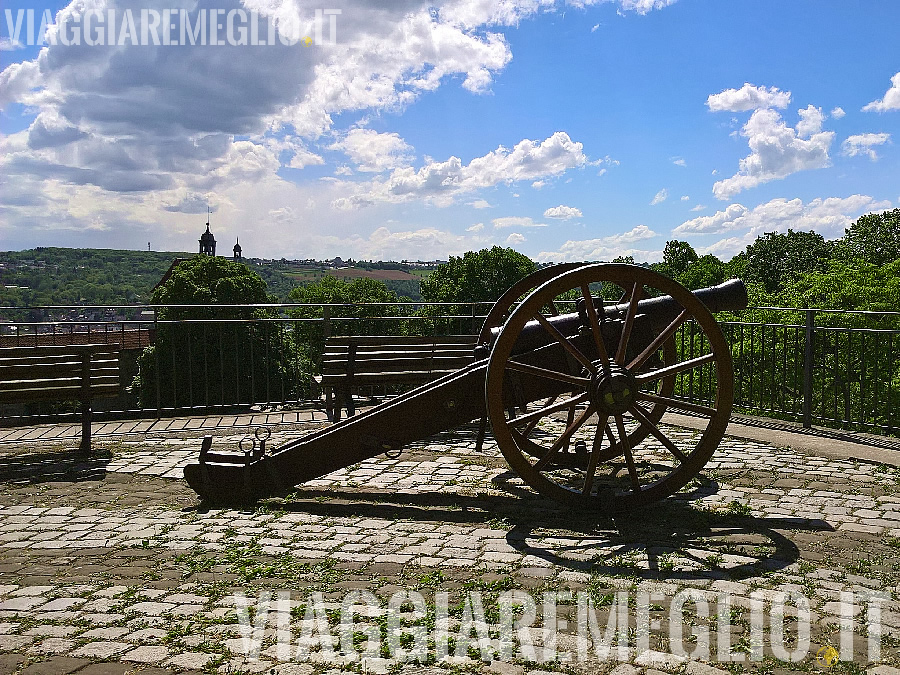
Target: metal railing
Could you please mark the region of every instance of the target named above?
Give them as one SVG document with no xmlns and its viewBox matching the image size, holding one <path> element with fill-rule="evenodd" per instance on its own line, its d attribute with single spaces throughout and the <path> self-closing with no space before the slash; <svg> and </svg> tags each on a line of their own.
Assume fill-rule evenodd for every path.
<svg viewBox="0 0 900 675">
<path fill-rule="evenodd" d="M 380 303 L 343 305 L 275 304 L 244 306 L 160 306 L 0 308 L 0 318 L 23 311 L 42 320 L 0 322 L 0 347 L 48 344 L 119 344 L 122 349 L 123 394 L 116 399 L 96 401 L 96 409 L 110 418 L 238 411 L 258 407 L 281 408 L 304 404 L 317 394 L 314 381 L 325 339 L 333 335 L 437 335 L 477 333 L 491 303 Z M 852 312 L 833 310 L 756 307 L 718 318 L 732 350 L 735 378 L 735 411 L 825 427 L 898 435 L 900 400 L 900 312 Z M 678 375 L 675 395 L 700 403 L 713 404 L 717 385 L 711 366 Z M 29 423 L 74 414 L 77 406 L 62 403 L 37 406 L 0 406 L 0 424 Z M 687 359 L 705 352 L 704 336 L 689 322 L 675 335 L 679 352 Z M 88 320 L 53 319 L 71 316 L 76 312 L 124 318 Z"/>
</svg>

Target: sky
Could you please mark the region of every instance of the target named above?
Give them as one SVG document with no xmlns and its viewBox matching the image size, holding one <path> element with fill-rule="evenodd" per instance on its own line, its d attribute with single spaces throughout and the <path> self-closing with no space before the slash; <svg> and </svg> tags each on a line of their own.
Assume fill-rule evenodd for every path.
<svg viewBox="0 0 900 675">
<path fill-rule="evenodd" d="M 895 0 L 849 3 L 842 0 L 579 0 L 459 0 L 425 3 L 414 0 L 328 0 L 328 4 L 275 0 L 79 0 L 70 3 L 4 0 L 0 30 L 0 250 L 55 246 L 195 251 L 208 218 L 223 255 L 239 236 L 245 257 L 433 260 L 496 245 L 511 247 L 538 261 L 609 260 L 624 254 L 653 263 L 671 238 L 690 242 L 697 251 L 728 260 L 766 231 L 805 230 L 836 239 L 861 214 L 900 207 L 900 4 Z"/>
</svg>

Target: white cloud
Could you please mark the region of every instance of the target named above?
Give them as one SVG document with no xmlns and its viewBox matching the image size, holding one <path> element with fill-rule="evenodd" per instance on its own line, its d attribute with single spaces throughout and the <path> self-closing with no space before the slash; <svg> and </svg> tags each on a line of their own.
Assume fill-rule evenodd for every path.
<svg viewBox="0 0 900 675">
<path fill-rule="evenodd" d="M 886 133 L 863 133 L 865 134 L 852 135 L 845 139 L 842 144 L 842 154 L 852 157 L 862 154 L 867 155 L 872 161 L 876 160 L 878 156 L 873 146 L 882 145 L 888 142 L 890 138 L 890 134 Z"/>
<path fill-rule="evenodd" d="M 665 201 L 668 197 L 668 193 L 666 188 L 662 188 L 659 192 L 658 191 L 651 201 L 649 205 L 656 205 Z"/>
<path fill-rule="evenodd" d="M 731 204 L 723 211 L 717 211 L 714 215 L 698 217 L 683 223 L 673 230 L 673 234 L 679 235 L 692 234 L 718 234 L 742 227 L 741 219 L 747 212 L 747 208 L 740 204 Z"/>
<path fill-rule="evenodd" d="M 863 111 L 869 111 L 884 112 L 892 110 L 900 110 L 900 71 L 891 78 L 891 86 L 884 95 L 882 99 L 873 101 L 862 108 Z"/>
<path fill-rule="evenodd" d="M 467 232 L 471 232 L 476 233 L 481 231 L 485 228 L 483 223 L 476 223 L 478 224 L 474 224 L 466 229 Z"/>
<path fill-rule="evenodd" d="M 796 126 L 797 135 L 801 138 L 808 138 L 821 131 L 825 116 L 820 109 L 808 104 L 807 108 L 798 110 L 800 120 Z"/>
<path fill-rule="evenodd" d="M 687 195 L 683 195 L 680 199 L 682 201 L 689 201 L 690 199 L 691 198 Z"/>
<path fill-rule="evenodd" d="M 583 240 L 570 240 L 566 242 L 556 251 L 542 251 L 536 258 L 540 262 L 562 261 L 611 260 L 617 256 L 632 255 L 642 260 L 653 261 L 660 259 L 661 252 L 648 251 L 637 249 L 633 246 L 637 242 L 657 236 L 657 234 L 644 225 L 639 225 L 627 232 L 602 238 Z"/>
<path fill-rule="evenodd" d="M 531 228 L 536 227 L 547 227 L 547 224 L 534 222 L 532 218 L 528 217 L 499 217 L 501 218 L 496 218 L 491 221 L 494 227 L 498 229 L 502 228 L 513 227 Z"/>
<path fill-rule="evenodd" d="M 41 86 L 42 80 L 40 69 L 37 60 L 11 64 L 0 72 L 0 110 L 5 110 L 12 102 L 19 102 L 27 105 L 34 102 L 33 90 Z"/>
<path fill-rule="evenodd" d="M 343 151 L 361 172 L 378 172 L 407 165 L 413 160 L 412 148 L 397 133 L 380 133 L 371 129 L 356 128 L 348 131 L 341 140 L 331 145 L 329 149 Z"/>
<path fill-rule="evenodd" d="M 690 211 L 695 212 L 701 211 L 706 209 L 707 208 L 705 205 L 699 204 L 690 209 Z"/>
<path fill-rule="evenodd" d="M 562 174 L 569 169 L 584 166 L 587 161 L 582 149 L 582 144 L 571 140 L 566 132 L 557 132 L 543 141 L 522 140 L 511 149 L 501 146 L 483 156 L 474 158 L 465 166 L 457 156 L 441 162 L 430 160 L 421 168 L 405 167 L 396 169 L 384 180 L 378 179 L 354 186 L 358 192 L 335 206 L 339 208 L 352 208 L 380 202 L 398 203 L 415 200 L 431 201 L 439 206 L 448 206 L 458 195 L 494 185 Z"/>
<path fill-rule="evenodd" d="M 774 87 L 758 87 L 746 82 L 741 89 L 727 89 L 717 94 L 710 95 L 707 100 L 707 106 L 712 111 L 724 111 L 739 112 L 769 108 L 786 108 L 791 99 L 791 93 L 782 91 Z"/>
<path fill-rule="evenodd" d="M 653 10 L 665 8 L 675 3 L 678 0 L 619 0 L 622 9 L 626 11 L 634 11 L 639 14 L 644 15 Z"/>
<path fill-rule="evenodd" d="M 712 190 L 716 198 L 723 200 L 729 199 L 740 192 L 766 182 L 787 177 L 795 172 L 826 167 L 831 164 L 828 152 L 835 135 L 832 131 L 821 131 L 821 124 L 824 118 L 820 109 L 810 106 L 799 111 L 800 119 L 796 129 L 787 125 L 778 113 L 770 109 L 756 110 L 741 130 L 741 135 L 747 138 L 751 154 L 739 161 L 739 170 L 734 176 L 715 183 Z"/>
<path fill-rule="evenodd" d="M 536 189 L 540 189 L 546 186 L 547 182 L 544 180 L 537 180 L 532 183 L 532 188 Z"/>
<path fill-rule="evenodd" d="M 840 107 L 836 107 L 831 110 L 831 115 L 833 119 L 839 119 L 843 118 L 846 114 L 844 110 Z"/>
<path fill-rule="evenodd" d="M 8 37 L 0 37 L 0 51 L 14 51 L 26 47 L 22 43 L 16 40 L 12 39 Z"/>
<path fill-rule="evenodd" d="M 468 204 L 477 209 L 493 208 L 493 206 L 487 201 L 483 199 L 478 199 Z"/>
<path fill-rule="evenodd" d="M 275 44 L 260 48 L 232 45 L 173 51 L 174 47 L 122 45 L 102 49 L 85 45 L 50 44 L 33 60 L 8 65 L 0 74 L 0 106 L 18 103 L 65 122 L 51 144 L 39 149 L 26 145 L 4 166 L 4 172 L 101 186 L 107 191 L 152 191 L 180 185 L 192 186 L 195 176 L 206 176 L 229 155 L 235 136 L 257 143 L 286 134 L 313 141 L 333 126 L 333 116 L 349 111 L 399 109 L 456 76 L 470 92 L 487 91 L 495 74 L 507 66 L 512 56 L 504 36 L 486 29 L 493 23 L 515 22 L 538 10 L 527 2 L 502 15 L 489 6 L 468 5 L 470 24 L 463 25 L 452 11 L 458 4 L 435 13 L 430 6 L 363 2 L 341 13 L 337 44 L 312 48 Z M 225 0 L 220 10 L 256 11 L 297 35 L 314 34 L 315 11 L 289 0 Z M 386 135 L 375 149 L 351 143 L 359 133 L 349 132 L 342 142 L 365 169 L 380 170 L 405 163 L 384 158 L 404 153 L 401 139 Z M 127 0 L 91 0 L 90 10 L 123 12 Z M 279 160 L 296 168 L 319 162 L 308 150 Z M 57 26 L 84 11 L 83 1 L 74 0 L 55 17 Z M 171 6 L 161 0 L 147 0 L 144 9 L 157 10 Z M 137 32 L 146 28 L 137 16 Z"/>
<path fill-rule="evenodd" d="M 562 205 L 546 209 L 543 215 L 544 218 L 560 219 L 565 220 L 576 218 L 581 218 L 583 215 L 579 208 Z"/>
<path fill-rule="evenodd" d="M 522 243 L 526 241 L 525 236 L 520 233 L 512 233 L 506 238 L 505 243 L 509 246 L 514 246 Z"/>
<path fill-rule="evenodd" d="M 788 229 L 817 232 L 828 238 L 839 237 L 859 214 L 890 207 L 890 202 L 877 201 L 870 196 L 856 194 L 845 198 L 816 199 L 806 203 L 798 198 L 789 200 L 782 198 L 774 199 L 751 209 L 736 203 L 710 216 L 703 216 L 686 221 L 671 231 L 674 236 L 722 234 L 738 230 L 747 230 L 743 235 L 720 240 L 701 252 L 732 257 L 764 232 L 784 232 Z"/>
<path fill-rule="evenodd" d="M 676 158 L 672 160 L 673 164 L 678 165 L 676 166 L 686 167 L 686 161 L 682 158 Z"/>
</svg>

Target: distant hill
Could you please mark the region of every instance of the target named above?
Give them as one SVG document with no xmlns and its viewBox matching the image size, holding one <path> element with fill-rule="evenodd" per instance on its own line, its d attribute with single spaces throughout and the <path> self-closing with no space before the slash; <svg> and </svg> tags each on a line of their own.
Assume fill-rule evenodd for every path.
<svg viewBox="0 0 900 675">
<path fill-rule="evenodd" d="M 192 257 L 195 253 L 42 247 L 23 251 L 0 252 L 0 306 L 93 305 L 115 305 L 148 303 L 154 287 L 176 258 Z M 279 300 L 285 300 L 293 287 L 318 280 L 327 274 L 346 279 L 367 276 L 383 281 L 399 295 L 421 300 L 418 285 L 424 271 L 365 269 L 358 267 L 333 268 L 325 264 L 299 264 L 295 261 L 247 259 L 246 263 L 266 281 L 269 293 Z"/>
</svg>

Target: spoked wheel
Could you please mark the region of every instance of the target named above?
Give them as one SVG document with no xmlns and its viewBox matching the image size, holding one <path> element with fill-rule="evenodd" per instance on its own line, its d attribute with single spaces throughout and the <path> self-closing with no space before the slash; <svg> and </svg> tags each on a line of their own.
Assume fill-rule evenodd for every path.
<svg viewBox="0 0 900 675">
<path fill-rule="evenodd" d="M 702 468 L 720 442 L 728 424 L 733 398 L 733 376 L 730 350 L 710 311 L 688 290 L 668 278 L 644 268 L 621 264 L 581 266 L 542 284 L 511 312 L 492 349 L 486 377 L 486 405 L 497 443 L 509 464 L 524 481 L 543 495 L 564 503 L 611 512 L 629 509 L 665 498 L 685 486 Z M 699 435 L 660 428 L 659 422 L 666 408 L 698 415 L 705 421 Z M 713 405 L 700 405 L 674 396 L 679 378 L 683 389 L 705 382 Z M 560 322 L 546 309 L 576 298 L 581 322 Z M 615 305 L 601 311 L 600 293 Z"/>
</svg>

